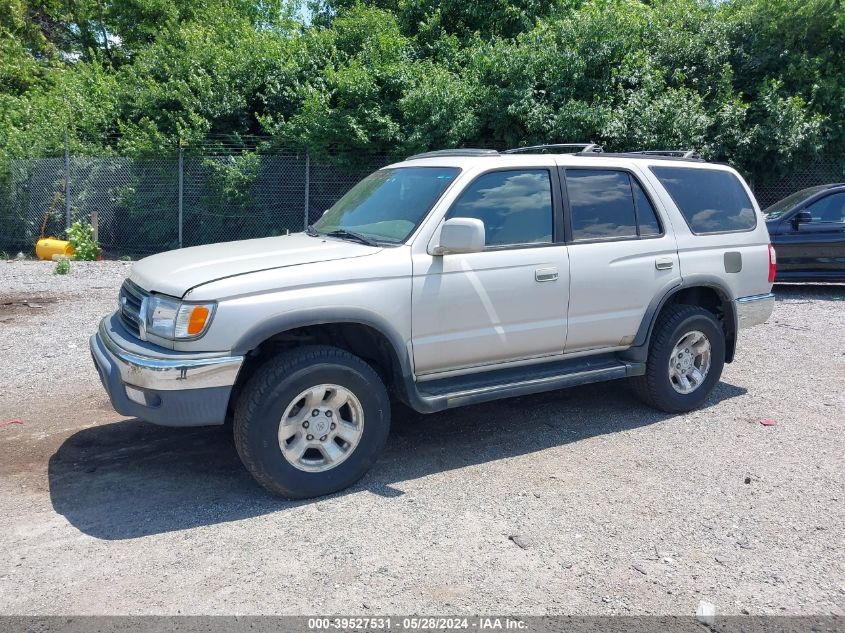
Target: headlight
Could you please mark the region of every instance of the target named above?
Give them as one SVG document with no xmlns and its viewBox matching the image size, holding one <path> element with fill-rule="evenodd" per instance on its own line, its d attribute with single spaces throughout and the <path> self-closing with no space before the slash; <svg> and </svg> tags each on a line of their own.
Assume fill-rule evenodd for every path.
<svg viewBox="0 0 845 633">
<path fill-rule="evenodd" d="M 186 339 L 195 338 L 203 334 L 210 323 L 215 304 L 205 304 L 183 303 L 176 299 L 158 295 L 150 295 L 147 305 L 146 328 L 147 333 L 169 339 Z"/>
</svg>

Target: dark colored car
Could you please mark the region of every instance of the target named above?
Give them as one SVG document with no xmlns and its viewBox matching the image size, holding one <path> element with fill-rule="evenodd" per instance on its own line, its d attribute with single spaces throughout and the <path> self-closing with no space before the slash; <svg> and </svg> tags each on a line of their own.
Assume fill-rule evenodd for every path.
<svg viewBox="0 0 845 633">
<path fill-rule="evenodd" d="M 836 281 L 845 282 L 845 183 L 814 186 L 797 192 L 763 210 L 769 232 L 777 254 L 776 281 Z"/>
</svg>

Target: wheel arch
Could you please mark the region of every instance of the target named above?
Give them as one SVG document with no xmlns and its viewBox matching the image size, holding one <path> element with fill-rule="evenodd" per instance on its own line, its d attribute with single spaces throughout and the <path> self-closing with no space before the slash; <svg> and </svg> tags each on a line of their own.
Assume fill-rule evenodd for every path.
<svg viewBox="0 0 845 633">
<path fill-rule="evenodd" d="M 410 352 L 402 335 L 380 315 L 361 309 L 336 308 L 331 310 L 319 309 L 284 313 L 265 320 L 253 326 L 238 339 L 233 349 L 246 358 L 232 391 L 230 406 L 231 410 L 242 388 L 257 368 L 273 356 L 291 348 L 314 343 L 326 344 L 346 350 L 368 362 L 379 375 L 388 389 L 394 392 L 401 400 L 406 400 L 407 380 L 413 380 L 413 370 Z"/>
<path fill-rule="evenodd" d="M 656 323 L 665 306 L 676 304 L 696 305 L 713 312 L 720 322 L 725 333 L 725 362 L 730 363 L 733 359 L 736 345 L 737 323 L 736 306 L 730 290 L 725 283 L 716 276 L 704 275 L 692 275 L 684 278 L 681 283 L 670 288 L 654 298 L 647 309 L 631 347 L 622 355 L 633 360 L 643 361 L 647 359 L 650 340 Z"/>
</svg>

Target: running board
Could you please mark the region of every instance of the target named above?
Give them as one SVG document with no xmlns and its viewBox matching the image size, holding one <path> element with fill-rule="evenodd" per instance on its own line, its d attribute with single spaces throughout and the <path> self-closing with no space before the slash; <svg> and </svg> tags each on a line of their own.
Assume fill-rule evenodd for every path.
<svg viewBox="0 0 845 633">
<path fill-rule="evenodd" d="M 590 383 L 641 375 L 645 372 L 645 363 L 622 360 L 613 353 L 490 371 L 481 373 L 416 383 L 416 396 L 411 404 L 417 411 L 432 412 L 500 399 L 543 392 Z"/>
</svg>

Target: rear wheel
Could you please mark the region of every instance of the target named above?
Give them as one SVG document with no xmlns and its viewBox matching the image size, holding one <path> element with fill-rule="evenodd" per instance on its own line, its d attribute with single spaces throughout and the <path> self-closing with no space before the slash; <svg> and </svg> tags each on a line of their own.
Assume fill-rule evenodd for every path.
<svg viewBox="0 0 845 633">
<path fill-rule="evenodd" d="M 700 307 L 685 305 L 672 305 L 664 309 L 659 318 L 651 339 L 645 375 L 632 379 L 632 384 L 637 394 L 644 402 L 666 412 L 685 412 L 699 407 L 705 400 L 719 379 L 724 365 L 725 351 L 725 336 L 720 323 L 712 313 Z"/>
<path fill-rule="evenodd" d="M 362 360 L 341 349 L 325 346 L 309 346 L 290 351 L 264 364 L 247 383 L 235 407 L 234 434 L 237 450 L 245 466 L 260 484 L 273 493 L 288 498 L 305 498 L 328 494 L 349 486 L 361 478 L 376 460 L 386 441 L 390 423 L 389 399 L 385 387 L 376 372 Z"/>
</svg>

